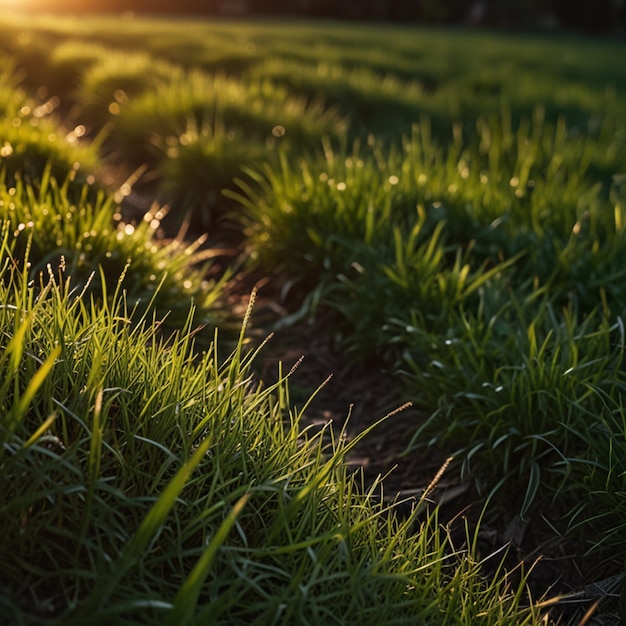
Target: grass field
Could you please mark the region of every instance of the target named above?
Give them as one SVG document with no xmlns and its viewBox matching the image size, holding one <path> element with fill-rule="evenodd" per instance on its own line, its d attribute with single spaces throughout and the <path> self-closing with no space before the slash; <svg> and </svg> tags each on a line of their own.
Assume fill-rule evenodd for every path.
<svg viewBox="0 0 626 626">
<path fill-rule="evenodd" d="M 8 624 L 454 624 L 618 624 L 626 617 L 626 377 L 624 363 L 626 296 L 626 76 L 625 42 L 560 35 L 505 33 L 357 24 L 3 16 L 0 20 L 0 244 L 1 406 L 0 603 Z M 289 363 L 263 378 L 263 337 L 274 330 L 301 337 L 293 348 L 306 355 L 312 335 L 323 334 L 361 380 L 338 380 L 348 389 L 379 390 L 395 407 L 411 402 L 401 421 L 380 403 L 361 409 L 360 434 L 342 424 L 316 428 L 309 415 L 325 402 L 325 389 L 301 382 Z M 401 459 L 445 469 L 405 479 L 395 496 L 393 475 L 370 481 L 345 462 L 359 445 L 376 438 L 394 443 Z M 257 318 L 245 304 L 256 280 L 281 316 Z"/>
</svg>

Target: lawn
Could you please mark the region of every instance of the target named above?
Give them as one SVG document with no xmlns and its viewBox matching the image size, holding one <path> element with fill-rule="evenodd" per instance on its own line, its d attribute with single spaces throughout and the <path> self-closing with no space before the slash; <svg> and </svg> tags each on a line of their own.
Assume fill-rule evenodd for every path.
<svg viewBox="0 0 626 626">
<path fill-rule="evenodd" d="M 558 34 L 530 34 L 323 22 L 268 22 L 4 16 L 0 20 L 0 245 L 1 406 L 0 605 L 10 624 L 409 624 L 619 624 L 626 614 L 626 376 L 624 366 L 626 295 L 626 78 L 625 42 Z"/>
</svg>

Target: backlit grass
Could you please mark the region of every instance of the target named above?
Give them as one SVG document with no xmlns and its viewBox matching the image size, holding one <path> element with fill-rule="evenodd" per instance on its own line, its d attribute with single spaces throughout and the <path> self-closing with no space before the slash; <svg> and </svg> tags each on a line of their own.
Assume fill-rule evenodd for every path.
<svg viewBox="0 0 626 626">
<path fill-rule="evenodd" d="M 362 492 L 341 461 L 349 447 L 340 440 L 322 445 L 322 434 L 308 436 L 299 429 L 300 412 L 290 406 L 286 376 L 267 389 L 251 379 L 250 368 L 255 355 L 243 349 L 244 332 L 235 351 L 224 362 L 218 359 L 216 346 L 200 355 L 195 351 L 191 320 L 165 341 L 154 333 L 158 317 L 138 317 L 123 297 L 123 279 L 105 304 L 72 289 L 70 280 L 43 273 L 33 282 L 20 270 L 29 258 L 14 256 L 15 239 L 7 226 L 3 228 L 0 290 L 2 338 L 0 404 L 3 414 L 0 461 L 5 487 L 0 501 L 2 525 L 0 586 L 4 616 L 16 622 L 82 624 L 154 622 L 178 624 L 223 623 L 351 623 L 377 621 L 390 624 L 424 622 L 472 624 L 478 617 L 490 624 L 538 624 L 539 614 L 521 607 L 522 591 L 506 587 L 506 580 L 485 584 L 472 554 L 455 549 L 438 528 L 435 514 L 425 516 L 415 530 L 412 519 L 401 521 L 376 498 L 376 488 Z"/>
<path fill-rule="evenodd" d="M 395 376 L 398 398 L 412 400 L 419 409 L 405 452 L 418 458 L 428 448 L 455 450 L 453 469 L 474 482 L 478 494 L 529 524 L 541 518 L 554 532 L 553 542 L 574 537 L 589 550 L 579 558 L 602 563 L 619 584 L 624 561 L 624 374 L 626 134 L 623 42 L 378 25 L 110 20 L 34 19 L 26 23 L 4 19 L 2 50 L 11 59 L 0 90 L 5 238 L 6 357 L 0 362 L 18 377 L 2 387 L 7 416 L 6 468 L 36 477 L 5 506 L 18 511 L 6 537 L 17 537 L 20 518 L 32 526 L 35 542 L 68 576 L 52 580 L 41 567 L 10 561 L 15 583 L 3 582 L 8 598 L 20 581 L 38 581 L 38 603 L 28 609 L 20 587 L 10 611 L 65 616 L 70 624 L 129 610 L 134 620 L 243 623 L 260 614 L 262 623 L 372 622 L 515 623 L 540 619 L 519 608 L 524 586 L 509 587 L 514 597 L 498 603 L 507 576 L 484 583 L 473 553 L 458 553 L 429 513 L 417 529 L 379 506 L 373 492 L 356 486 L 343 470 L 344 442 L 324 450 L 320 437 L 298 433 L 301 411 L 290 406 L 285 376 L 270 390 L 251 382 L 252 358 L 240 345 L 226 362 L 205 347 L 214 335 L 195 330 L 193 319 L 219 325 L 224 314 L 221 283 L 199 240 L 161 242 L 159 205 L 137 223 L 127 221 L 98 181 L 101 163 L 127 169 L 148 168 L 142 192 L 168 204 L 176 222 L 219 237 L 223 225 L 239 228 L 244 268 L 268 278 L 294 320 L 332 310 L 342 350 Z M 173 336 L 152 334 L 168 310 Z M 62 516 L 83 530 L 69 534 L 53 522 Z M 93 564 L 105 579 L 100 594 L 91 585 Z M 29 253 L 32 285 L 19 273 Z M 126 349 L 114 354 L 107 335 Z M 67 381 L 79 380 L 82 396 Z"/>
</svg>

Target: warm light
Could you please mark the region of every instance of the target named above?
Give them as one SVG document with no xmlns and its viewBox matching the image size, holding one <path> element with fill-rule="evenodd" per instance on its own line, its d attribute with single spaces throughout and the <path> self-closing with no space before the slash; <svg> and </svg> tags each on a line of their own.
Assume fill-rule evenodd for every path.
<svg viewBox="0 0 626 626">
<path fill-rule="evenodd" d="M 13 10 L 15 11 L 19 10 L 23 10 L 30 4 L 28 0 L 0 0 L 0 13 L 9 10 Z"/>
<path fill-rule="evenodd" d="M 0 0 L 0 16 L 7 11 L 19 12 L 26 13 L 33 10 L 54 6 L 59 0 Z"/>
</svg>

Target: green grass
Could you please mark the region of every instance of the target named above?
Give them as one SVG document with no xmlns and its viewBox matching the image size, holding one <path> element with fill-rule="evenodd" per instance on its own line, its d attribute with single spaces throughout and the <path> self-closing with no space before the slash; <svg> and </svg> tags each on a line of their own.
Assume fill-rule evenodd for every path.
<svg viewBox="0 0 626 626">
<path fill-rule="evenodd" d="M 198 309 L 197 322 L 214 326 L 228 321 L 229 316 L 220 303 L 224 279 L 209 279 L 210 259 L 202 248 L 203 238 L 190 243 L 180 239 L 162 240 L 157 237 L 160 223 L 159 210 L 149 213 L 139 223 L 133 224 L 124 220 L 113 198 L 102 191 L 97 192 L 85 185 L 78 194 L 69 178 L 61 185 L 45 171 L 38 189 L 20 181 L 13 187 L 0 186 L 0 218 L 5 226 L 13 232 L 26 235 L 20 240 L 18 258 L 30 249 L 30 272 L 34 276 L 60 266 L 64 274 L 71 277 L 73 288 L 80 291 L 87 289 L 101 300 L 116 283 L 120 275 L 125 274 L 125 291 L 128 304 L 144 311 L 155 309 L 171 312 L 166 324 L 178 327 L 186 319 L 190 302 L 195 302 Z"/>
<path fill-rule="evenodd" d="M 372 156 L 362 156 L 363 148 L 337 152 L 328 147 L 321 157 L 294 163 L 283 160 L 281 170 L 269 167 L 258 180 L 260 192 L 242 183 L 250 215 L 249 236 L 257 263 L 267 271 L 286 276 L 307 295 L 304 306 L 324 304 L 337 310 L 346 321 L 346 345 L 365 358 L 377 353 L 406 364 L 406 387 L 430 417 L 416 432 L 410 445 L 455 443 L 468 471 L 486 483 L 482 489 L 518 482 L 524 496 L 517 504 L 526 516 L 539 490 L 560 489 L 570 475 L 572 458 L 589 458 L 590 448 L 581 445 L 590 414 L 600 414 L 605 393 L 615 402 L 621 391 L 621 340 L 615 343 L 616 325 L 607 321 L 623 313 L 623 239 L 620 186 L 608 175 L 603 184 L 598 172 L 616 171 L 624 157 L 611 132 L 599 133 L 598 139 L 571 137 L 564 126 L 551 127 L 536 116 L 531 137 L 529 123 L 523 124 L 513 138 L 508 121 L 477 124 L 477 137 L 456 128 L 454 143 L 445 150 L 433 142 L 427 127 L 417 129 L 401 151 L 386 152 L 371 141 Z M 501 469 L 493 481 L 493 467 Z M 616 155 L 609 166 L 607 155 Z"/>
<path fill-rule="evenodd" d="M 92 179 L 100 166 L 97 140 L 87 144 L 81 140 L 86 131 L 83 125 L 77 125 L 71 129 L 63 126 L 55 116 L 56 110 L 60 104 L 60 98 L 53 96 L 44 100 L 30 97 L 19 86 L 13 68 L 9 65 L 0 75 L 0 134 L 2 141 L 0 148 L 0 167 L 7 180 L 14 181 L 19 178 L 35 183 L 39 182 L 46 165 L 57 178 L 64 178 L 69 175 L 83 182 Z"/>
<path fill-rule="evenodd" d="M 376 488 L 363 492 L 342 463 L 349 446 L 336 439 L 330 447 L 318 436 L 299 431 L 300 412 L 290 406 L 286 375 L 271 388 L 263 388 L 250 377 L 254 354 L 243 350 L 244 331 L 235 352 L 220 363 L 216 345 L 201 355 L 194 351 L 194 329 L 188 323 L 166 340 L 157 335 L 158 317 L 138 317 L 123 297 L 123 279 L 105 304 L 72 289 L 70 281 L 43 274 L 34 282 L 18 269 L 28 259 L 16 257 L 11 229 L 3 227 L 0 324 L 3 340 L 0 404 L 3 413 L 1 466 L 5 485 L 0 502 L 2 527 L 0 584 L 4 615 L 15 622 L 76 624 L 129 623 L 257 623 L 423 622 L 473 624 L 480 615 L 490 624 L 536 624 L 539 615 L 522 607 L 522 590 L 507 589 L 506 579 L 488 584 L 481 581 L 479 564 L 466 552 L 454 548 L 438 528 L 436 514 L 427 515 L 413 532 L 414 517 L 401 521 L 376 498 Z"/>
<path fill-rule="evenodd" d="M 237 267 L 268 277 L 290 315 L 283 323 L 332 310 L 343 351 L 395 376 L 399 401 L 410 398 L 419 409 L 405 455 L 455 451 L 453 470 L 472 481 L 483 499 L 530 523 L 542 517 L 555 532 L 554 542 L 574 537 L 588 550 L 580 559 L 604 563 L 607 577 L 624 567 L 625 446 L 624 387 L 626 100 L 623 42 L 378 25 L 161 21 L 33 17 L 28 23 L 4 18 L 1 49 L 9 61 L 0 86 L 3 181 L 0 206 L 5 221 L 3 303 L 6 434 L 3 462 L 16 487 L 5 491 L 7 516 L 6 552 L 15 557 L 2 584 L 16 616 L 27 609 L 24 589 L 32 582 L 38 590 L 33 613 L 63 615 L 68 624 L 111 619 L 126 610 L 131 620 L 231 623 L 308 623 L 353 622 L 410 623 L 539 623 L 541 603 L 526 612 L 520 580 L 505 590 L 505 570 L 485 583 L 476 551 L 458 551 L 438 525 L 436 512 L 403 522 L 347 474 L 342 463 L 350 445 L 299 432 L 304 408 L 293 408 L 285 375 L 271 388 L 260 387 L 252 376 L 254 357 L 239 344 L 229 359 L 208 348 L 214 333 L 194 330 L 199 323 L 223 327 L 232 316 L 225 286 L 231 270 L 213 262 L 201 239 L 162 238 L 162 208 L 131 224 L 101 182 L 109 166 L 132 171 L 148 166 L 137 190 L 168 204 L 175 223 L 218 237 L 235 228 L 243 241 Z M 20 556 L 34 550 L 57 563 L 58 579 L 36 559 L 31 569 Z M 104 578 L 99 594 L 93 572 Z"/>
<path fill-rule="evenodd" d="M 581 136 L 559 123 L 544 122 L 539 111 L 531 123 L 522 121 L 514 133 L 509 118 L 477 122 L 474 128 L 456 125 L 450 145 L 440 145 L 423 122 L 401 148 L 389 151 L 372 139 L 366 148 L 336 151 L 328 146 L 323 154 L 294 163 L 284 158 L 280 169 L 269 167 L 256 177 L 257 187 L 242 183 L 240 201 L 247 207 L 249 240 L 256 263 L 267 272 L 284 276 L 292 299 L 313 314 L 318 306 L 329 307 L 341 314 L 343 345 L 365 361 L 377 357 L 402 376 L 405 391 L 428 417 L 417 424 L 407 453 L 417 454 L 425 445 L 456 449 L 462 473 L 474 479 L 480 492 L 501 498 L 525 520 L 539 514 L 550 501 L 555 517 L 568 517 L 573 494 L 584 495 L 570 526 L 587 529 L 591 553 L 604 554 L 624 529 L 619 517 L 624 493 L 616 458 L 623 458 L 623 415 L 620 402 L 623 385 L 621 322 L 624 313 L 623 270 L 624 265 L 623 188 L 619 173 L 626 160 L 619 138 L 621 120 L 607 116 L 602 127 Z M 622 566 L 624 546 L 618 547 L 613 565 L 614 571 Z M 603 507 L 598 503 L 610 490 L 616 489 Z M 607 530 L 598 537 L 592 534 L 599 525 Z M 605 446 L 602 463 L 596 446 Z"/>
</svg>

